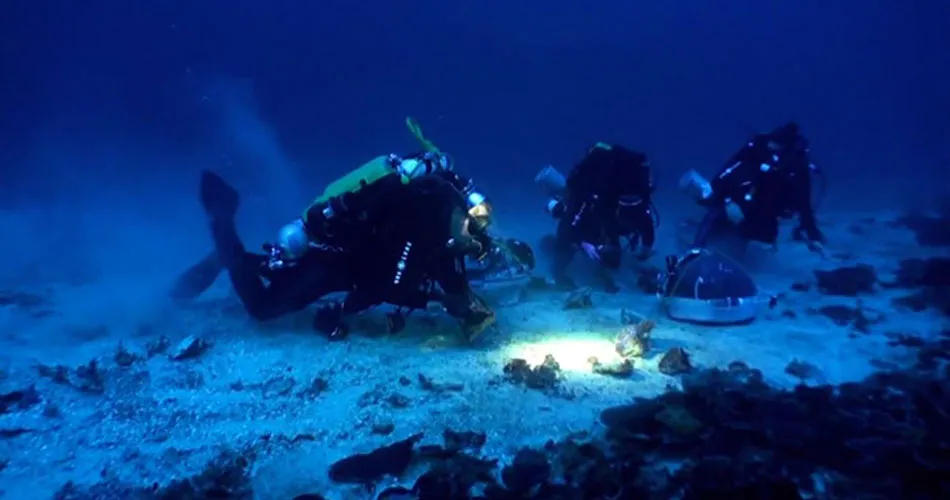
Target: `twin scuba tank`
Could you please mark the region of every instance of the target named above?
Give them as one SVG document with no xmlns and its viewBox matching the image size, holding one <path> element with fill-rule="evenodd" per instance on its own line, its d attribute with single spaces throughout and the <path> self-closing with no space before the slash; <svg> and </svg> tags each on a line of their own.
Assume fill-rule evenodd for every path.
<svg viewBox="0 0 950 500">
<path fill-rule="evenodd" d="M 426 152 L 405 158 L 395 154 L 384 155 L 376 157 L 329 184 L 320 195 L 316 197 L 302 217 L 287 224 L 279 230 L 276 247 L 280 250 L 283 259 L 292 261 L 298 259 L 310 249 L 311 239 L 307 231 L 312 209 L 316 208 L 324 220 L 328 221 L 336 216 L 340 206 L 337 202 L 345 195 L 356 193 L 368 186 L 390 175 L 398 175 L 402 183 L 406 184 L 412 180 L 435 172 L 451 170 L 452 166 L 448 156 L 435 152 Z"/>
</svg>

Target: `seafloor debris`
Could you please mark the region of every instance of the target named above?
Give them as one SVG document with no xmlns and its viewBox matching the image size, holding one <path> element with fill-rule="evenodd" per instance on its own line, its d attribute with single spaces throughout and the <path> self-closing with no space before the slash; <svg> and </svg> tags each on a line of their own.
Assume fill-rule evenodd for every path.
<svg viewBox="0 0 950 500">
<path fill-rule="evenodd" d="M 917 243 L 922 246 L 929 247 L 950 247 L 950 216 L 944 215 L 940 216 L 908 215 L 895 221 L 896 225 L 905 227 L 914 233 Z"/>
<path fill-rule="evenodd" d="M 862 382 L 778 390 L 763 383 L 757 371 L 738 361 L 731 363 L 728 370 L 697 370 L 683 377 L 682 389 L 602 411 L 601 422 L 608 428 L 604 442 L 553 441 L 540 448 L 523 449 L 498 473 L 498 460 L 471 455 L 484 441 L 481 433 L 445 432 L 445 446 L 420 444 L 421 434 L 366 454 L 346 458 L 333 465 L 328 475 L 336 481 L 370 485 L 387 476 L 399 476 L 413 464 L 428 468 L 412 485 L 392 486 L 378 493 L 377 499 L 415 498 L 424 499 L 680 498 L 690 500 L 709 498 L 950 498 L 950 381 L 945 364 L 935 367 L 922 359 L 914 369 L 874 375 Z M 229 473 L 208 474 L 218 481 L 195 482 L 190 490 L 122 488 L 108 482 L 83 491 L 73 487 L 57 498 L 251 498 L 246 467 L 232 466 Z M 945 344 L 927 341 L 919 349 L 949 352 Z M 316 492 L 296 498 L 312 500 L 323 498 Z M 677 463 L 672 471 L 657 464 Z"/>
<path fill-rule="evenodd" d="M 545 454 L 536 450 L 526 448 L 517 452 L 511 464 L 504 467 L 501 472 L 502 481 L 510 494 L 523 495 L 545 483 L 550 479 L 552 468 Z"/>
<path fill-rule="evenodd" d="M 908 295 L 894 299 L 892 303 L 895 307 L 920 312 L 930 308 L 950 317 L 950 258 L 940 257 L 925 259 L 906 259 L 902 261 L 893 281 L 881 283 L 884 287 L 914 290 Z"/>
<path fill-rule="evenodd" d="M 377 422 L 371 426 L 371 433 L 379 435 L 388 435 L 395 431 L 395 424 L 392 422 L 386 421 L 388 422 Z"/>
<path fill-rule="evenodd" d="M 857 332 L 864 333 L 869 333 L 871 326 L 883 322 L 885 318 L 883 314 L 878 311 L 865 307 L 863 303 L 859 299 L 855 307 L 839 304 L 825 305 L 809 311 L 810 312 L 824 316 L 829 319 L 835 324 L 839 326 L 848 327 Z"/>
<path fill-rule="evenodd" d="M 465 451 L 463 450 L 475 451 L 479 450 L 485 443 L 487 439 L 487 435 L 483 432 L 467 431 L 454 431 L 450 429 L 446 429 L 443 433 L 443 438 L 445 449 L 453 451 Z"/>
<path fill-rule="evenodd" d="M 34 406 L 40 402 L 42 398 L 33 385 L 25 389 L 17 390 L 2 394 L 0 394 L 0 414 L 3 414 L 15 411 L 26 410 Z"/>
<path fill-rule="evenodd" d="M 638 324 L 646 319 L 642 316 L 632 311 L 625 309 L 621 309 L 620 314 L 620 318 L 621 324 L 625 326 Z"/>
<path fill-rule="evenodd" d="M 569 293 L 564 302 L 562 309 L 567 310 L 584 309 L 593 307 L 592 294 L 592 289 L 589 287 L 583 287 Z"/>
<path fill-rule="evenodd" d="M 289 395 L 292 391 L 296 383 L 296 382 L 292 377 L 282 376 L 276 376 L 278 377 L 273 377 L 264 382 L 261 387 L 261 395 L 263 399 L 268 399 L 285 396 Z"/>
<path fill-rule="evenodd" d="M 104 480 L 90 486 L 80 486 L 72 482 L 66 483 L 54 496 L 54 500 L 126 499 L 135 499 L 190 500 L 217 498 L 221 499 L 248 500 L 254 498 L 249 473 L 254 454 L 252 451 L 239 452 L 235 451 L 225 451 L 209 462 L 203 470 L 193 476 L 182 479 L 177 479 L 163 486 L 158 484 L 142 487 L 118 483 L 114 479 Z"/>
<path fill-rule="evenodd" d="M 142 357 L 132 352 L 121 342 L 117 346 L 114 356 L 114 360 L 117 365 L 123 367 L 128 367 L 142 359 Z"/>
<path fill-rule="evenodd" d="M 561 369 L 559 364 L 552 355 L 548 354 L 544 358 L 543 362 L 539 365 L 532 367 L 526 360 L 519 358 L 515 358 L 508 361 L 504 368 L 504 373 L 507 379 L 513 383 L 520 384 L 532 389 L 545 390 L 554 388 L 559 381 Z"/>
<path fill-rule="evenodd" d="M 672 347 L 663 355 L 658 364 L 658 370 L 662 373 L 668 375 L 680 375 L 691 371 L 692 367 L 688 353 L 681 347 Z"/>
<path fill-rule="evenodd" d="M 332 464 L 328 473 L 331 480 L 340 483 L 373 484 L 387 476 L 399 477 L 407 469 L 413 458 L 414 447 L 424 435 L 420 433 L 400 441 L 374 450 L 368 453 L 355 454 L 342 459 Z"/>
<path fill-rule="evenodd" d="M 617 336 L 615 343 L 615 350 L 622 358 L 640 358 L 646 355 L 650 348 L 650 339 L 652 332 L 656 325 L 656 322 L 652 320 L 643 320 L 633 325 L 624 327 Z"/>
<path fill-rule="evenodd" d="M 727 370 L 735 379 L 744 383 L 749 383 L 754 382 L 759 383 L 763 383 L 764 377 L 761 371 L 750 367 L 746 362 L 736 360 L 732 362 L 727 366 Z"/>
<path fill-rule="evenodd" d="M 623 378 L 629 377 L 634 371 L 634 364 L 630 359 L 622 358 L 617 360 L 613 360 L 606 363 L 602 362 L 595 356 L 591 356 L 587 361 L 591 365 L 593 373 Z"/>
<path fill-rule="evenodd" d="M 803 382 L 809 380 L 819 379 L 823 377 L 823 373 L 818 367 L 811 363 L 804 361 L 794 359 L 785 367 L 785 373 L 797 378 Z"/>
<path fill-rule="evenodd" d="M 54 314 L 53 310 L 54 304 L 50 298 L 37 294 L 19 291 L 4 290 L 0 290 L 0 307 L 11 307 L 16 308 L 26 313 L 35 318 L 40 318 L 50 316 Z"/>
<path fill-rule="evenodd" d="M 424 390 L 436 393 L 449 392 L 459 392 L 464 390 L 464 384 L 457 382 L 437 382 L 421 373 L 417 373 L 417 378 L 421 387 Z"/>
<path fill-rule="evenodd" d="M 146 348 L 147 356 L 150 358 L 156 355 L 165 353 L 171 345 L 170 339 L 166 336 L 162 335 L 157 339 L 153 341 L 146 344 Z"/>
<path fill-rule="evenodd" d="M 194 335 L 190 335 L 182 340 L 170 354 L 170 358 L 174 360 L 180 360 L 193 359 L 199 357 L 211 347 L 211 343 Z"/>
<path fill-rule="evenodd" d="M 329 383 L 325 378 L 318 376 L 313 379 L 309 385 L 297 393 L 297 396 L 306 399 L 315 399 L 329 389 Z"/>
<path fill-rule="evenodd" d="M 819 270 L 814 271 L 817 281 L 817 288 L 822 293 L 828 295 L 855 297 L 863 293 L 874 293 L 877 281 L 877 275 L 875 270 L 871 265 L 859 264 L 854 266 L 846 266 L 827 271 Z"/>
<path fill-rule="evenodd" d="M 97 360 L 94 359 L 84 365 L 82 365 L 73 370 L 61 365 L 50 366 L 39 364 L 37 369 L 40 376 L 49 378 L 55 383 L 71 386 L 83 392 L 102 394 L 105 390 L 105 375 L 101 370 Z"/>
</svg>

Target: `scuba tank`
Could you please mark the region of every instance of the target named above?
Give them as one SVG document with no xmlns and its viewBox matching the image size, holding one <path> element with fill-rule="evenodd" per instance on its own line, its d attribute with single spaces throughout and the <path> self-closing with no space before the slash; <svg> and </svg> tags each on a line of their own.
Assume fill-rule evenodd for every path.
<svg viewBox="0 0 950 500">
<path fill-rule="evenodd" d="M 314 200 L 312 204 L 320 204 L 328 202 L 331 198 L 358 191 L 363 187 L 373 183 L 390 174 L 397 173 L 398 169 L 393 164 L 391 156 L 382 155 L 374 158 L 329 184 L 319 196 Z M 410 179 L 403 177 L 403 183 L 407 183 Z"/>
<path fill-rule="evenodd" d="M 312 205 L 327 203 L 331 198 L 358 191 L 365 186 L 369 185 L 390 174 L 399 174 L 403 183 L 407 183 L 411 180 L 441 170 L 451 170 L 452 166 L 449 157 L 441 152 L 432 142 L 425 138 L 418 124 L 413 118 L 409 117 L 406 121 L 408 129 L 419 142 L 423 150 L 421 154 L 410 157 L 404 158 L 394 154 L 378 156 L 349 172 L 342 177 L 330 183 L 325 189 L 322 194 L 315 199 Z"/>
</svg>

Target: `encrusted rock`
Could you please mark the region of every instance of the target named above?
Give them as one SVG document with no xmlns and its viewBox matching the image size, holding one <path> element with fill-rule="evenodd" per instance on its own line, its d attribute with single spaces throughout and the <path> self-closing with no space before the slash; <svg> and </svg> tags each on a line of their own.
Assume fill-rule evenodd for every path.
<svg viewBox="0 0 950 500">
<path fill-rule="evenodd" d="M 199 357 L 210 348 L 211 344 L 207 341 L 193 335 L 191 335 L 183 339 L 171 353 L 170 358 L 174 360 L 180 360 L 193 359 Z"/>
<path fill-rule="evenodd" d="M 693 369 L 687 352 L 682 347 L 673 347 L 667 351 L 659 361 L 658 368 L 661 373 L 668 375 L 678 375 L 687 373 Z"/>
<path fill-rule="evenodd" d="M 650 348 L 650 339 L 652 332 L 656 325 L 655 321 L 651 320 L 643 320 L 633 325 L 624 327 L 618 335 L 615 344 L 615 350 L 622 358 L 640 358 L 646 355 Z"/>
<path fill-rule="evenodd" d="M 163 335 L 157 339 L 146 344 L 147 356 L 150 358 L 158 354 L 162 354 L 166 352 L 171 345 L 171 342 L 169 338 Z"/>
<path fill-rule="evenodd" d="M 636 325 L 644 322 L 647 320 L 643 316 L 632 311 L 628 311 L 627 309 L 621 309 L 620 316 L 621 324 L 626 326 L 629 325 Z"/>
<path fill-rule="evenodd" d="M 33 385 L 25 389 L 18 390 L 2 394 L 0 394 L 0 414 L 10 413 L 9 412 L 28 409 L 38 404 L 41 400 L 41 396 Z"/>
<path fill-rule="evenodd" d="M 584 309 L 593 307 L 592 297 L 592 289 L 589 287 L 584 287 L 571 292 L 564 301 L 563 308 L 565 310 Z"/>
<path fill-rule="evenodd" d="M 633 362 L 625 358 L 606 363 L 602 363 L 598 358 L 593 356 L 588 359 L 594 373 L 622 378 L 629 377 L 634 371 L 634 367 Z"/>
<path fill-rule="evenodd" d="M 329 384 L 327 380 L 318 376 L 313 379 L 309 385 L 296 394 L 300 397 L 307 399 L 313 399 L 318 397 L 329 388 Z"/>
<path fill-rule="evenodd" d="M 114 356 L 114 360 L 116 364 L 122 367 L 129 367 L 142 358 L 128 350 L 124 344 L 120 342 L 117 347 Z"/>
<path fill-rule="evenodd" d="M 263 398 L 268 399 L 287 395 L 291 393 L 296 383 L 293 378 L 284 376 L 278 376 L 268 380 L 262 385 L 261 392 Z"/>
<path fill-rule="evenodd" d="M 554 388 L 558 384 L 561 369 L 559 364 L 552 355 L 548 354 L 540 365 L 532 368 L 525 359 L 516 358 L 509 360 L 504 367 L 504 373 L 509 381 L 518 384 L 522 384 L 529 388 L 542 390 Z"/>
<path fill-rule="evenodd" d="M 785 373 L 793 376 L 803 381 L 811 379 L 819 379 L 823 376 L 821 371 L 818 367 L 811 363 L 794 359 L 785 367 Z"/>
<path fill-rule="evenodd" d="M 381 422 L 372 425 L 371 431 L 373 434 L 382 435 L 388 435 L 392 433 L 395 429 L 395 425 L 391 422 Z"/>
<path fill-rule="evenodd" d="M 421 373 L 417 374 L 417 376 L 420 386 L 424 390 L 438 393 L 445 392 L 458 392 L 464 390 L 464 384 L 456 382 L 437 382 Z"/>
<path fill-rule="evenodd" d="M 827 295 L 846 296 L 855 297 L 863 293 L 874 293 L 877 276 L 875 269 L 871 266 L 863 264 L 848 266 L 826 271 L 818 270 L 814 271 L 817 281 L 817 285 L 820 292 Z"/>
</svg>

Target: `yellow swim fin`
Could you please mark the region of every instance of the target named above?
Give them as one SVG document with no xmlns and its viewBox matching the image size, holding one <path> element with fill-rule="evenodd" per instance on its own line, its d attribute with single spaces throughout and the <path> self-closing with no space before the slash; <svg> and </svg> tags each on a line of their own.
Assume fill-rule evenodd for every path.
<svg viewBox="0 0 950 500">
<path fill-rule="evenodd" d="M 426 139 L 422 132 L 421 128 L 415 118 L 411 117 L 406 117 L 406 124 L 410 132 L 419 142 L 424 150 L 428 152 L 441 153 L 440 149 L 432 142 L 430 140 Z"/>
</svg>

